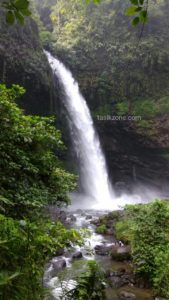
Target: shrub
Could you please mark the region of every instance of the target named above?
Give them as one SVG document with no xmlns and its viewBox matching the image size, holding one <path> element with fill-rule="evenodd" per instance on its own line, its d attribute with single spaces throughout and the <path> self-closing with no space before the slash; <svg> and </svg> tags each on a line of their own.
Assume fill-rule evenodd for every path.
<svg viewBox="0 0 169 300">
<path fill-rule="evenodd" d="M 169 203 L 166 201 L 162 201 L 156 200 L 155 202 L 145 205 L 141 205 L 127 206 L 125 210 L 125 216 L 122 221 L 118 222 L 116 225 L 116 230 L 118 237 L 126 237 L 127 235 L 127 240 L 129 240 L 131 247 L 133 261 L 136 268 L 137 274 L 144 278 L 148 282 L 153 286 L 156 293 L 167 298 L 168 300 L 169 292 L 169 287 L 167 283 L 169 278 Z"/>
<path fill-rule="evenodd" d="M 96 233 L 103 234 L 105 234 L 107 231 L 107 229 L 105 225 L 104 224 L 99 226 L 96 228 Z"/>
<path fill-rule="evenodd" d="M 13 213 L 20 216 L 35 208 L 42 207 L 48 203 L 53 203 L 68 202 L 67 192 L 75 188 L 75 176 L 65 171 L 58 157 L 60 153 L 64 150 L 64 146 L 61 140 L 61 134 L 55 127 L 53 118 L 34 116 L 25 116 L 20 108 L 14 102 L 17 98 L 22 96 L 25 91 L 21 86 L 13 85 L 11 89 L 7 89 L 5 85 L 0 85 L 0 125 L 1 129 L 0 134 L 0 195 L 10 201 L 13 205 Z"/>
<path fill-rule="evenodd" d="M 129 106 L 127 102 L 118 102 L 116 105 L 116 110 L 118 114 L 118 115 L 123 116 L 123 115 L 127 115 L 129 110 Z"/>
</svg>

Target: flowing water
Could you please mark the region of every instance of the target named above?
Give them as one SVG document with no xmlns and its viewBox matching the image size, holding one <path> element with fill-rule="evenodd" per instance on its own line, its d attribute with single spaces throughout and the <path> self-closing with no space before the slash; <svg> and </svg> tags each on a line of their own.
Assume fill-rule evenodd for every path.
<svg viewBox="0 0 169 300">
<path fill-rule="evenodd" d="M 111 235 L 102 235 L 95 232 L 95 226 L 92 221 L 96 221 L 99 217 L 107 213 L 102 210 L 100 211 L 92 210 L 94 211 L 84 211 L 78 210 L 73 212 L 67 212 L 67 217 L 66 221 L 68 226 L 72 228 L 76 228 L 78 230 L 82 228 L 90 230 L 91 235 L 85 238 L 85 242 L 82 247 L 76 246 L 65 250 L 63 255 L 55 257 L 51 259 L 46 269 L 43 280 L 46 287 L 50 289 L 50 295 L 53 297 L 48 297 L 44 300 L 67 300 L 67 293 L 71 290 L 76 287 L 78 279 L 86 269 L 87 265 L 87 261 L 91 260 L 95 260 L 105 272 L 109 271 L 116 272 L 120 269 L 125 270 L 126 274 L 131 274 L 132 267 L 129 262 L 123 262 L 113 261 L 109 255 L 100 255 L 96 253 L 95 248 L 96 245 L 112 247 L 116 242 L 115 238 Z M 122 290 L 127 291 L 136 295 L 136 298 L 131 299 L 144 300 L 153 300 L 151 291 L 137 288 L 132 285 L 126 285 L 121 288 L 112 287 L 107 281 L 106 296 L 106 300 L 118 300 L 123 299 L 118 295 Z M 66 261 L 66 267 L 60 270 L 55 269 L 58 261 L 62 260 Z M 77 259 L 73 259 L 73 254 L 78 252 L 79 250 L 82 254 L 82 258 Z"/>
<path fill-rule="evenodd" d="M 112 187 L 109 181 L 107 169 L 105 160 L 104 155 L 102 151 L 99 139 L 95 130 L 91 115 L 89 109 L 85 100 L 81 94 L 79 88 L 78 84 L 73 78 L 71 73 L 59 60 L 55 58 L 49 53 L 45 52 L 46 54 L 54 74 L 59 80 L 62 88 L 64 92 L 64 105 L 66 109 L 68 117 L 69 125 L 72 139 L 75 151 L 78 158 L 79 164 L 80 181 L 83 193 L 83 197 L 81 194 L 81 200 L 84 196 L 85 200 L 89 199 L 92 204 L 98 207 L 102 207 L 103 202 L 105 207 L 109 207 L 113 208 L 113 204 L 114 194 Z"/>
</svg>

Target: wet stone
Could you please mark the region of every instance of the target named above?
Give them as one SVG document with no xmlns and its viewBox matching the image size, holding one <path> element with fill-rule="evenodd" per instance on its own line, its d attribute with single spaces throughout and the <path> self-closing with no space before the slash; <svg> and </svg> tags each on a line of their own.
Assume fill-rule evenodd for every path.
<svg viewBox="0 0 169 300">
<path fill-rule="evenodd" d="M 111 250 L 112 246 L 102 245 L 96 245 L 95 248 L 94 248 L 97 255 L 103 255 L 101 256 L 109 255 L 109 254 Z"/>
<path fill-rule="evenodd" d="M 91 220 L 92 219 L 92 215 L 87 215 L 86 218 L 86 220 Z"/>
<path fill-rule="evenodd" d="M 130 247 L 128 246 L 120 246 L 116 245 L 112 247 L 111 255 L 112 259 L 119 261 L 129 260 L 131 257 L 130 251 Z"/>
<path fill-rule="evenodd" d="M 56 260 L 52 260 L 52 263 L 51 261 L 53 268 L 54 272 L 57 272 L 61 270 L 66 267 L 66 260 L 62 258 Z"/>
<path fill-rule="evenodd" d="M 78 251 L 72 255 L 72 259 L 79 259 L 83 257 L 82 252 L 80 251 Z"/>
<path fill-rule="evenodd" d="M 125 291 L 121 291 L 119 294 L 120 299 L 123 300 L 132 300 L 136 299 L 136 295 L 133 293 Z"/>
</svg>

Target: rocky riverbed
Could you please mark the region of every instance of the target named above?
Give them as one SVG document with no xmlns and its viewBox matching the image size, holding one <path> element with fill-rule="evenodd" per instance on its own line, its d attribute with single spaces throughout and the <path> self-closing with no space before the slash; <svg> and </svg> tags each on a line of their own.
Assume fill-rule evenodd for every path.
<svg viewBox="0 0 169 300">
<path fill-rule="evenodd" d="M 86 261 L 91 260 L 96 260 L 104 271 L 107 283 L 106 294 L 108 300 L 133 300 L 131 299 L 143 300 L 158 299 L 154 297 L 152 292 L 143 280 L 138 279 L 133 270 L 134 269 L 132 264 L 129 246 L 116 239 L 114 229 L 114 225 L 117 218 L 123 214 L 123 211 L 113 212 L 110 219 L 110 213 L 99 211 L 85 211 L 79 210 L 71 212 L 59 211 L 51 207 L 51 213 L 53 220 L 61 220 L 68 227 L 79 229 L 87 229 L 90 231 L 90 235 L 85 240 L 85 244 L 81 247 L 78 246 L 70 249 L 62 249 L 58 252 L 56 257 L 52 258 L 46 267 L 44 278 L 44 285 L 50 288 L 52 297 L 52 299 L 61 299 L 61 294 L 63 298 L 63 290 L 69 290 L 76 286 L 76 279 L 85 268 Z M 107 219 L 105 227 L 101 228 L 103 219 Z M 101 232 L 103 228 L 104 233 Z"/>
</svg>

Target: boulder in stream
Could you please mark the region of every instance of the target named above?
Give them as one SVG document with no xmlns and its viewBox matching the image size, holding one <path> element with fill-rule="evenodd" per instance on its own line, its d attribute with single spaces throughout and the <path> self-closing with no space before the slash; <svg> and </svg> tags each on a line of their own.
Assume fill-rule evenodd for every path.
<svg viewBox="0 0 169 300">
<path fill-rule="evenodd" d="M 52 259 L 51 264 L 52 262 L 53 270 L 55 274 L 61 270 L 66 267 L 66 260 L 63 258 L 59 258 L 55 259 Z"/>
<path fill-rule="evenodd" d="M 111 251 L 112 247 L 112 245 L 108 245 L 104 244 L 106 245 L 100 244 L 102 245 L 96 245 L 95 248 L 94 248 L 97 255 L 103 255 L 101 256 L 109 255 Z"/>
<path fill-rule="evenodd" d="M 86 218 L 86 220 L 91 220 L 92 219 L 92 215 L 87 215 Z"/>
<path fill-rule="evenodd" d="M 113 246 L 112 247 L 111 254 L 111 258 L 114 260 L 120 261 L 129 260 L 131 257 L 130 248 L 129 246 L 125 246 L 115 245 Z"/>
<path fill-rule="evenodd" d="M 65 211 L 60 211 L 59 218 L 60 221 L 64 223 L 66 221 L 67 217 L 67 215 Z"/>
<path fill-rule="evenodd" d="M 75 222 L 77 219 L 75 215 L 70 215 L 70 218 L 71 222 Z"/>
<path fill-rule="evenodd" d="M 79 259 L 83 257 L 83 256 L 81 251 L 79 251 L 75 252 L 72 256 L 72 259 Z"/>
<path fill-rule="evenodd" d="M 119 268 L 121 269 L 114 271 L 110 271 L 106 273 L 108 274 L 106 274 L 109 279 L 111 283 L 111 286 L 114 288 L 119 288 L 125 285 L 129 285 L 134 283 L 134 277 L 133 273 L 129 272 L 126 272 L 126 270 L 122 268 Z"/>
<path fill-rule="evenodd" d="M 121 291 L 119 294 L 120 299 L 123 300 L 135 300 L 136 299 L 136 295 L 133 293 L 125 291 Z"/>
<path fill-rule="evenodd" d="M 114 288 L 119 288 L 127 284 L 128 284 L 128 280 L 124 278 L 121 276 L 114 276 L 110 277 L 111 286 Z"/>
</svg>

